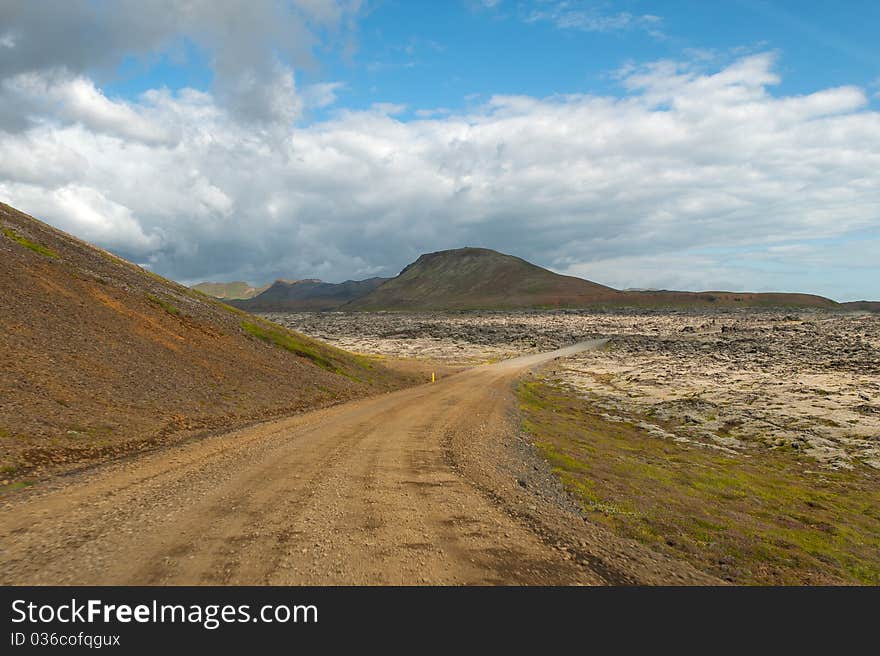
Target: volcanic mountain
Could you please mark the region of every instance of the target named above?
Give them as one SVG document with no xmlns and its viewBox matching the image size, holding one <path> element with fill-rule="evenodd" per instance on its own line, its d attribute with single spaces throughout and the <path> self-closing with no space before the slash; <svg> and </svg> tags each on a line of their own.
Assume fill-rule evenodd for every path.
<svg viewBox="0 0 880 656">
<path fill-rule="evenodd" d="M 818 296 L 803 294 L 766 294 L 727 292 L 622 291 L 575 277 L 560 275 L 516 257 L 483 248 L 462 248 L 425 254 L 403 269 L 399 275 L 378 287 L 372 292 L 339 308 L 345 310 L 431 310 L 607 307 L 768 306 L 783 306 L 840 307 L 834 301 Z"/>
<path fill-rule="evenodd" d="M 408 309 L 431 310 L 485 308 L 550 307 L 570 307 L 603 300 L 611 300 L 621 293 L 610 288 L 574 277 L 559 275 L 514 256 L 506 255 L 489 249 L 468 247 L 425 254 L 403 269 L 400 274 L 371 293 L 346 305 L 344 309 Z"/>
<path fill-rule="evenodd" d="M 318 280 L 298 280 L 294 281 L 278 280 L 261 293 L 249 299 L 230 301 L 232 305 L 250 311 L 261 311 L 265 312 L 299 310 L 331 310 L 366 295 L 390 279 L 376 277 L 359 281 L 348 280 L 342 283 L 329 283 Z"/>
<path fill-rule="evenodd" d="M 154 274 L 0 203 L 0 471 L 2 480 L 31 476 L 39 469 L 141 450 L 159 442 L 329 404 L 402 386 L 410 381 L 394 372 L 241 311 Z"/>
</svg>

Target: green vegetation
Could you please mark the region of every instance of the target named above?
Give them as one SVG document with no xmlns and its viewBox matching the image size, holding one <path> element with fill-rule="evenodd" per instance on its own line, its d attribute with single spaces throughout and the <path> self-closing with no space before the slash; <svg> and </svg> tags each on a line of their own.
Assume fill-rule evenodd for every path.
<svg viewBox="0 0 880 656">
<path fill-rule="evenodd" d="M 147 299 L 151 302 L 159 306 L 169 314 L 176 317 L 181 317 L 182 313 L 178 308 L 168 301 L 152 294 L 147 294 Z"/>
<path fill-rule="evenodd" d="M 15 242 L 33 251 L 50 258 L 57 259 L 59 255 L 50 249 L 31 241 L 25 237 L 18 234 L 10 228 L 3 227 L 2 231 L 5 236 Z"/>
<path fill-rule="evenodd" d="M 28 480 L 20 481 L 13 482 L 0 488 L 0 490 L 4 491 L 9 492 L 26 488 L 33 485 L 35 482 Z"/>
<path fill-rule="evenodd" d="M 308 343 L 305 339 L 282 327 L 266 323 L 256 323 L 249 321 L 241 321 L 241 328 L 250 335 L 308 359 L 324 369 L 336 373 L 344 373 L 326 355 L 322 354 L 316 344 Z"/>
<path fill-rule="evenodd" d="M 11 431 L 0 427 L 0 441 L 5 440 L 16 439 L 20 439 L 24 437 L 24 435 L 17 433 Z"/>
<path fill-rule="evenodd" d="M 765 584 L 880 583 L 880 472 L 864 466 L 852 471 L 821 470 L 815 462 L 796 451 L 763 449 L 741 456 L 730 456 L 716 450 L 650 437 L 632 423 L 606 421 L 587 402 L 546 381 L 522 383 L 518 391 L 525 427 L 566 487 L 578 499 L 590 520 L 720 577 L 740 583 Z"/>
</svg>

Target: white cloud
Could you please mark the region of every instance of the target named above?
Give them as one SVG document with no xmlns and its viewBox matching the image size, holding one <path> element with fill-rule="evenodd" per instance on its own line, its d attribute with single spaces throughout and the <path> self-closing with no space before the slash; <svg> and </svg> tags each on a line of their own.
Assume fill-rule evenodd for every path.
<svg viewBox="0 0 880 656">
<path fill-rule="evenodd" d="M 422 252 L 465 245 L 482 245 L 517 254 L 545 265 L 621 286 L 695 288 L 793 286 L 796 276 L 776 276 L 779 257 L 816 291 L 841 295 L 880 296 L 870 276 L 853 276 L 845 290 L 838 257 L 836 282 L 809 275 L 810 258 L 767 249 L 880 229 L 880 114 L 867 108 L 864 91 L 854 87 L 827 88 L 805 96 L 774 96 L 769 89 L 779 81 L 771 54 L 743 58 L 720 70 L 700 73 L 693 65 L 669 62 L 632 68 L 623 79 L 625 97 L 578 95 L 543 98 L 499 95 L 463 114 L 436 114 L 408 122 L 394 116 L 405 108 L 382 104 L 365 111 L 339 111 L 333 119 L 305 126 L 257 129 L 214 95 L 195 91 L 151 90 L 137 103 L 108 99 L 84 78 L 45 78 L 46 89 L 28 100 L 40 118 L 22 133 L 0 133 L 0 196 L 14 205 L 183 280 L 320 276 L 334 280 L 394 272 Z M 741 255 L 719 256 L 712 251 L 721 246 Z"/>
<path fill-rule="evenodd" d="M 61 122 L 78 123 L 95 132 L 113 135 L 123 138 L 159 144 L 171 144 L 176 138 L 176 130 L 173 125 L 163 125 L 158 121 L 145 118 L 149 107 L 108 99 L 90 80 L 80 76 L 74 77 L 53 73 L 23 73 L 0 82 L 0 97 L 37 121 L 50 117 Z"/>
<path fill-rule="evenodd" d="M 0 24 L 11 28 L 0 35 L 0 80 L 32 75 L 42 78 L 52 75 L 78 79 L 94 71 L 111 72 L 126 58 L 148 58 L 180 46 L 184 38 L 204 52 L 213 71 L 215 100 L 243 121 L 259 124 L 291 121 L 303 109 L 293 81 L 293 67 L 312 62 L 311 52 L 321 35 L 336 35 L 347 30 L 360 8 L 361 0 L 190 0 L 186 2 L 143 2 L 139 0 L 115 0 L 106 3 L 89 0 L 68 0 L 53 4 L 50 11 L 40 3 L 0 3 Z M 0 106 L 0 128 L 12 126 Z M 83 98 L 90 111 L 95 111 L 94 99 Z M 85 86 L 78 91 L 89 94 Z M 103 117 L 115 122 L 120 118 Z"/>
<path fill-rule="evenodd" d="M 370 106 L 372 110 L 380 114 L 392 116 L 400 114 L 405 112 L 407 108 L 407 105 L 398 103 L 375 103 Z"/>
<path fill-rule="evenodd" d="M 305 106 L 312 108 L 323 108 L 336 104 L 338 92 L 346 86 L 340 82 L 329 82 L 327 83 L 319 83 L 313 84 L 303 89 L 302 94 Z"/>
<path fill-rule="evenodd" d="M 635 15 L 628 12 L 621 12 L 610 14 L 603 13 L 593 4 L 575 0 L 557 0 L 546 2 L 539 2 L 533 9 L 524 9 L 523 20 L 528 23 L 550 22 L 560 29 L 567 29 L 603 33 L 634 29 L 642 29 L 662 38 L 659 28 L 662 23 L 662 18 L 652 14 Z"/>
<path fill-rule="evenodd" d="M 70 184 L 48 191 L 37 186 L 25 185 L 8 185 L 0 182 L 0 191 L 15 198 L 38 216 L 56 216 L 55 225 L 79 237 L 112 249 L 123 249 L 132 254 L 147 256 L 160 246 L 161 240 L 157 234 L 147 235 L 129 208 L 111 200 L 95 189 L 74 184 Z"/>
<path fill-rule="evenodd" d="M 426 119 L 428 118 L 441 117 L 452 113 L 451 109 L 439 107 L 441 108 L 421 109 L 415 110 L 415 115 L 420 118 Z"/>
</svg>

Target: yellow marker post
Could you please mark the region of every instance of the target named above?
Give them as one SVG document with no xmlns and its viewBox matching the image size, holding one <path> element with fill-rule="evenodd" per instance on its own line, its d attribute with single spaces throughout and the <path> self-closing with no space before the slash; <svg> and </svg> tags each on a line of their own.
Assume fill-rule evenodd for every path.
<svg viewBox="0 0 880 656">
<path fill-rule="evenodd" d="M 435 381 L 435 374 L 436 373 L 432 372 L 432 383 L 436 382 Z"/>
</svg>

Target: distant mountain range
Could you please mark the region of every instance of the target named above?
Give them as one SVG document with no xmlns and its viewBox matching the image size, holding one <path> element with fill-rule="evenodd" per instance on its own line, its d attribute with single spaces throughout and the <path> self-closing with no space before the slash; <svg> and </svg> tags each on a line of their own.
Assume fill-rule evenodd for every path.
<svg viewBox="0 0 880 656">
<path fill-rule="evenodd" d="M 861 301 L 845 302 L 840 304 L 843 308 L 850 310 L 876 312 L 880 313 L 880 301 L 867 301 L 863 300 Z"/>
<path fill-rule="evenodd" d="M 264 292 L 271 286 L 267 284 L 261 287 L 251 287 L 248 283 L 239 281 L 225 283 L 221 282 L 205 282 L 195 285 L 193 289 L 222 300 L 227 300 L 248 299 Z"/>
<path fill-rule="evenodd" d="M 347 281 L 335 284 L 312 279 L 295 281 L 277 280 L 260 294 L 246 300 L 229 300 L 230 304 L 249 311 L 332 310 L 371 293 L 390 279 L 378 277 L 360 281 Z"/>
<path fill-rule="evenodd" d="M 833 309 L 877 311 L 879 303 L 865 301 L 840 304 L 828 298 L 810 294 L 731 292 L 723 291 L 692 292 L 642 289 L 618 290 L 576 277 L 560 275 L 516 257 L 488 249 L 467 247 L 425 254 L 406 267 L 396 277 L 329 283 L 317 280 L 277 281 L 262 292 L 248 299 L 228 300 L 231 305 L 250 311 L 335 310 L 347 311 L 372 310 L 438 310 L 621 307 L 806 307 Z"/>
</svg>

